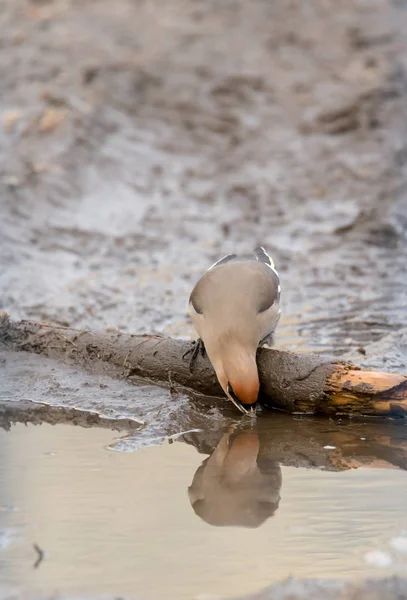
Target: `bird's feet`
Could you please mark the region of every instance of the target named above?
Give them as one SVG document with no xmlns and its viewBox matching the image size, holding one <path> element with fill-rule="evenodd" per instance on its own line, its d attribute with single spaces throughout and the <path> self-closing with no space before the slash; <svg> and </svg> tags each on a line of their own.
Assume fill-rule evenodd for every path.
<svg viewBox="0 0 407 600">
<path fill-rule="evenodd" d="M 188 355 L 192 355 L 189 362 L 189 369 L 191 373 L 193 366 L 199 353 L 203 358 L 206 354 L 204 342 L 199 338 L 194 341 L 189 349 L 183 354 L 182 359 L 184 360 Z"/>
</svg>

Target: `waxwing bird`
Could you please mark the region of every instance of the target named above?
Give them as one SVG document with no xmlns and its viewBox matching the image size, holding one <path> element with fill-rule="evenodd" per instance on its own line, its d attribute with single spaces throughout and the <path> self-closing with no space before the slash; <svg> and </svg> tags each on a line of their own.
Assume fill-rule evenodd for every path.
<svg viewBox="0 0 407 600">
<path fill-rule="evenodd" d="M 254 249 L 255 256 L 250 260 L 239 259 L 235 254 L 228 255 L 214 264 L 196 284 L 190 296 L 188 311 L 199 338 L 196 348 L 204 348 L 214 368 L 220 384 L 228 397 L 242 413 L 253 415 L 259 392 L 259 379 L 256 361 L 257 346 L 270 342 L 280 316 L 280 281 L 272 260 L 261 246 Z"/>
</svg>

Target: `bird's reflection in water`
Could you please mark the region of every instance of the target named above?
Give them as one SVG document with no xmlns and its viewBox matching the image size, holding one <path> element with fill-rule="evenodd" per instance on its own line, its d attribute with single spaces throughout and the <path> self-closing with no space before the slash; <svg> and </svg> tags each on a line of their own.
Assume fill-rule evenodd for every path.
<svg viewBox="0 0 407 600">
<path fill-rule="evenodd" d="M 282 477 L 280 465 L 336 471 L 367 467 L 400 469 L 407 470 L 407 444 L 405 420 L 382 421 L 362 420 L 347 421 L 317 418 L 294 418 L 290 415 L 274 414 L 257 420 L 249 426 L 242 423 L 236 424 L 225 433 L 223 426 L 188 433 L 182 436 L 182 441 L 193 445 L 198 452 L 210 455 L 197 470 L 189 490 L 191 504 L 196 514 L 211 525 L 224 526 L 258 527 L 275 513 L 279 505 Z"/>
<path fill-rule="evenodd" d="M 279 463 L 265 459 L 259 461 L 260 443 L 258 433 L 251 428 L 236 430 L 232 429 L 224 434 L 212 453 L 197 470 L 188 491 L 191 504 L 196 514 L 209 524 L 216 526 L 238 526 L 250 528 L 258 527 L 274 514 L 279 504 L 282 478 Z"/>
</svg>

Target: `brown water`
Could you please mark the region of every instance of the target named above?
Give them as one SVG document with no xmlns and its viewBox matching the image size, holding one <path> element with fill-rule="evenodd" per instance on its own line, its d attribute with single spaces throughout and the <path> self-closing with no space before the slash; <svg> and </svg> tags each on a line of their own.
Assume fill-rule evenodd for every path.
<svg viewBox="0 0 407 600">
<path fill-rule="evenodd" d="M 88 430 L 65 425 L 17 426 L 7 432 L 0 430 L 0 574 L 2 582 L 49 593 L 56 591 L 110 592 L 155 599 L 197 598 L 206 595 L 229 596 L 258 590 L 290 574 L 305 577 L 356 577 L 406 572 L 407 564 L 407 538 L 401 534 L 407 527 L 407 473 L 397 469 L 371 468 L 337 472 L 279 466 L 276 462 L 259 459 L 256 473 L 251 469 L 256 448 L 256 433 L 243 432 L 233 454 L 228 450 L 228 464 L 223 460 L 223 479 L 229 476 L 229 485 L 238 484 L 229 500 L 235 503 L 231 510 L 242 522 L 262 512 L 263 523 L 257 527 L 208 525 L 191 507 L 190 496 L 202 494 L 221 524 L 223 511 L 219 505 L 228 500 L 217 475 L 195 475 L 204 458 L 190 445 L 177 442 L 126 453 L 111 450 L 120 435 L 104 430 Z M 45 551 L 44 560 L 34 569 L 37 555 L 33 547 L 34 542 Z M 272 511 L 263 508 L 271 500 Z M 207 472 L 214 468 L 213 463 L 203 469 Z M 374 550 L 383 554 L 367 554 Z"/>
</svg>

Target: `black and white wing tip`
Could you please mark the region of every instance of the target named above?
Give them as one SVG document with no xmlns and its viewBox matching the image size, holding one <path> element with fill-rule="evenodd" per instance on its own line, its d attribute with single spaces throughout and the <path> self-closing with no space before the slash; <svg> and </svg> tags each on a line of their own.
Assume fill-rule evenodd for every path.
<svg viewBox="0 0 407 600">
<path fill-rule="evenodd" d="M 228 255 L 227 255 L 216 262 L 210 267 L 209 267 L 208 271 L 211 270 L 216 267 L 226 263 L 230 261 L 235 259 L 238 256 L 235 254 L 230 254 Z"/>
<path fill-rule="evenodd" d="M 254 252 L 256 256 L 257 261 L 262 262 L 266 264 L 272 268 L 274 271 L 275 269 L 275 265 L 273 259 L 268 255 L 263 247 L 259 246 L 254 249 Z"/>
</svg>

